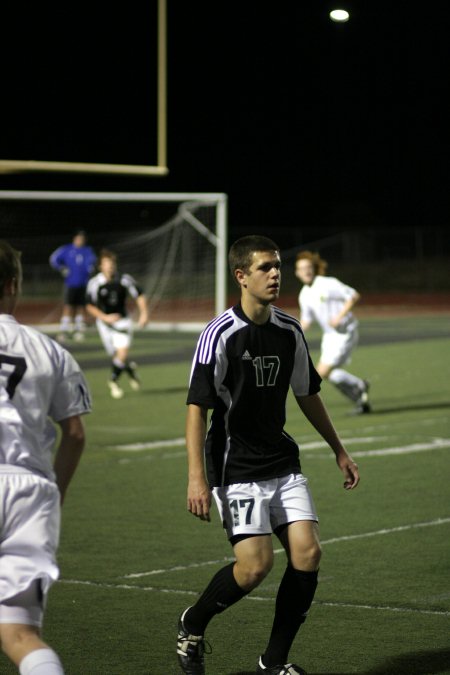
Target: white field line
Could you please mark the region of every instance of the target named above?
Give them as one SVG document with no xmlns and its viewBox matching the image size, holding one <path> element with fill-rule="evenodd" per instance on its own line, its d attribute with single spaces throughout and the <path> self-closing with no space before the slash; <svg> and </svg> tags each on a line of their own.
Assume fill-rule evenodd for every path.
<svg viewBox="0 0 450 675">
<path fill-rule="evenodd" d="M 362 451 L 355 451 L 351 453 L 353 457 L 361 458 L 366 457 L 391 456 L 411 454 L 421 452 L 432 451 L 438 449 L 443 449 L 450 448 L 450 439 L 442 438 L 433 438 L 430 442 L 418 443 L 402 446 L 396 446 L 385 448 Z M 302 453 L 302 457 L 306 459 L 322 459 L 332 457 L 334 455 L 330 452 L 325 454 L 309 453 L 308 454 Z M 346 444 L 344 440 L 344 445 Z"/>
<path fill-rule="evenodd" d="M 184 439 L 179 438 L 160 441 L 148 442 L 107 446 L 111 449 L 124 451 L 135 452 L 148 449 L 152 450 L 162 447 L 184 445 Z M 341 429 L 340 433 L 344 440 L 345 444 L 350 445 L 353 443 L 367 443 L 384 440 L 390 436 L 368 436 L 361 438 L 356 438 L 349 436 L 353 431 Z M 372 425 L 364 427 L 365 433 L 373 433 L 387 431 L 392 432 L 393 427 L 404 425 L 404 422 L 395 422 L 388 424 L 382 424 Z M 448 416 L 438 416 L 433 418 L 429 418 L 415 422 L 416 426 L 433 426 L 443 420 L 448 420 Z M 313 449 L 315 448 L 328 447 L 321 441 L 306 443 L 300 443 L 301 449 Z M 123 431 L 123 427 L 97 426 L 91 427 L 97 431 Z M 148 427 L 133 427 L 134 432 L 138 431 L 144 433 L 148 432 Z"/>
<path fill-rule="evenodd" d="M 113 449 L 128 452 L 138 452 L 144 450 L 154 450 L 162 448 L 169 447 L 185 446 L 185 438 L 176 438 L 174 439 L 163 440 L 151 442 L 145 442 L 121 445 L 109 446 Z"/>
<path fill-rule="evenodd" d="M 396 446 L 371 450 L 354 452 L 351 456 L 361 457 L 398 455 L 435 450 L 441 448 L 450 448 L 450 439 L 446 438 L 434 438 L 429 442 L 417 443 L 404 446 Z M 127 452 L 137 452 L 145 450 L 155 450 L 170 447 L 185 447 L 185 438 L 174 438 L 176 439 L 161 440 L 159 441 L 110 446 L 112 449 Z M 385 440 L 386 437 L 379 438 L 370 436 L 371 437 L 348 438 L 344 438 L 343 442 L 345 446 L 373 443 L 379 440 Z M 300 445 L 300 451 L 319 449 L 325 449 L 329 446 L 323 441 L 313 441 L 315 442 L 305 443 Z M 310 458 L 317 456 L 312 454 L 306 456 Z"/>
<path fill-rule="evenodd" d="M 405 427 L 405 424 L 410 428 L 412 422 L 403 420 L 391 421 L 387 424 L 382 423 L 379 421 L 375 424 L 368 424 L 370 416 L 368 416 L 364 427 L 361 427 L 361 430 L 368 434 L 388 432 L 392 435 L 392 430 L 396 428 L 401 428 Z M 434 426 L 443 422 L 448 423 L 448 414 L 443 414 L 414 420 L 414 426 L 417 428 L 421 426 Z M 340 432 L 342 436 L 353 433 L 351 429 L 340 428 Z"/>
<path fill-rule="evenodd" d="M 435 438 L 432 442 L 357 452 L 351 454 L 359 457 L 406 454 L 450 447 L 450 439 Z M 195 591 L 154 587 L 150 586 L 144 587 L 131 584 L 110 584 L 85 580 L 61 579 L 58 583 L 95 587 L 116 590 L 133 590 L 195 596 L 199 594 Z M 390 528 L 364 533 L 333 538 L 328 540 L 323 540 L 320 544 L 325 545 L 384 535 L 424 527 L 446 524 L 450 522 L 450 518 L 445 517 L 431 521 Z M 318 601 L 312 604 L 332 607 L 382 611 L 402 613 L 414 613 L 422 615 L 450 616 L 450 611 L 427 610 L 410 608 Z M 124 575 L 123 579 L 133 579 L 192 569 L 231 562 L 235 557 L 224 557 L 219 559 L 162 569 L 157 569 L 146 572 Z M 169 440 L 113 446 L 113 449 L 132 452 L 170 447 L 185 446 L 185 438 L 178 438 Z M 377 440 L 385 440 L 386 437 L 371 437 L 344 439 L 345 445 L 367 443 L 371 443 Z M 327 444 L 321 441 L 302 444 L 301 450 L 327 448 Z M 250 601 L 274 601 L 275 598 L 251 595 L 245 598 Z M 281 553 L 285 550 L 281 548 L 274 550 L 275 554 Z M 318 457 L 315 453 L 309 457 Z"/>
<path fill-rule="evenodd" d="M 157 441 L 115 445 L 110 447 L 115 450 L 130 452 L 136 452 L 144 450 L 154 450 L 167 447 L 185 446 L 185 438 L 176 438 L 174 439 L 163 440 Z M 344 444 L 349 445 L 354 444 L 371 443 L 382 440 L 384 440 L 388 437 L 379 437 L 369 436 L 371 437 L 351 438 L 343 439 Z M 300 445 L 301 449 L 309 449 L 326 448 L 329 446 L 323 441 L 313 441 L 315 442 L 303 443 Z"/>
<path fill-rule="evenodd" d="M 149 586 L 145 587 L 127 584 L 116 584 L 68 579 L 60 579 L 58 583 L 67 585 L 78 586 L 84 586 L 112 590 L 132 590 L 142 592 L 155 592 L 178 595 L 198 596 L 199 592 L 186 590 L 155 587 Z M 450 611 L 442 610 L 430 610 L 417 608 L 399 607 L 394 607 L 386 605 L 374 605 L 345 603 L 322 601 L 313 601 L 313 605 L 330 607 L 380 611 L 426 615 L 430 615 L 446 617 L 450 617 Z M 245 597 L 243 600 L 261 602 L 274 602 L 276 597 L 266 597 L 250 595 Z"/>
<path fill-rule="evenodd" d="M 346 603 L 319 601 L 313 601 L 313 604 L 331 607 L 347 608 L 354 609 L 378 610 L 391 612 L 404 613 L 417 613 L 421 615 L 435 615 L 448 617 L 450 615 L 450 611 L 441 610 L 427 610 L 416 608 L 411 608 L 395 607 L 379 605 L 367 605 Z"/>
<path fill-rule="evenodd" d="M 351 535 L 346 535 L 321 541 L 322 546 L 331 544 L 384 535 L 425 527 L 441 525 L 450 523 L 450 517 L 445 517 L 431 521 L 411 524 L 392 528 L 388 528 L 370 532 Z M 188 565 L 182 565 L 161 569 L 156 569 L 145 572 L 126 574 L 123 578 L 128 579 L 159 575 L 171 572 L 176 572 L 229 562 L 235 559 L 233 556 L 214 560 L 206 561 L 199 563 L 192 563 Z M 283 548 L 273 550 L 276 555 L 285 551 Z"/>
<path fill-rule="evenodd" d="M 435 438 L 431 442 L 425 443 L 412 444 L 407 446 L 399 446 L 363 451 L 353 451 L 351 456 L 356 458 L 386 456 L 405 455 L 420 452 L 432 451 L 438 449 L 443 449 L 450 448 L 450 439 Z M 183 447 L 183 450 L 175 452 L 167 452 L 157 457 L 160 460 L 168 460 L 184 458 L 186 452 L 184 439 L 180 438 L 178 439 L 163 441 L 157 441 L 151 444 L 147 443 L 143 444 L 134 444 L 131 446 L 114 446 L 115 450 L 120 449 L 130 453 L 134 453 L 144 450 L 150 450 L 173 446 Z M 319 441 L 302 444 L 301 449 L 303 459 L 326 460 L 333 457 L 332 452 L 316 452 L 320 449 L 329 449 L 326 443 Z M 348 446 L 354 443 L 360 445 L 363 443 L 370 443 L 374 440 L 371 436 L 366 438 L 344 439 L 344 444 Z M 156 456 L 148 453 L 139 456 L 139 460 L 154 460 Z M 119 459 L 119 464 L 127 464 L 135 460 L 136 456 L 135 454 L 133 460 L 129 457 Z M 306 452 L 309 450 L 314 450 L 314 452 Z"/>
<path fill-rule="evenodd" d="M 362 451 L 358 451 L 352 454 L 353 456 L 364 457 L 374 456 L 397 455 L 428 451 L 440 448 L 446 448 L 450 447 L 450 439 L 442 438 L 435 438 L 429 443 L 418 443 L 405 446 L 400 446 L 376 450 Z"/>
<path fill-rule="evenodd" d="M 65 579 L 60 579 L 59 583 L 67 585 L 92 587 L 113 590 L 132 590 L 142 592 L 155 592 L 178 595 L 197 596 L 199 592 L 182 589 L 174 589 L 149 586 L 139 586 L 123 583 L 115 584 L 85 580 Z M 339 602 L 313 601 L 314 605 L 361 610 L 369 610 L 449 617 L 450 611 L 442 610 L 429 610 L 417 608 L 399 607 L 380 605 L 356 604 Z M 450 522 L 450 517 L 437 519 L 433 521 L 418 523 L 354 535 L 345 536 L 322 541 L 322 545 L 335 543 L 368 537 L 377 536 L 429 526 L 446 524 Z M 125 575 L 124 578 L 134 578 L 188 569 L 227 562 L 235 559 L 226 557 L 218 560 L 152 571 L 146 573 Z M 251 595 L 244 598 L 249 601 L 266 602 L 275 602 L 275 597 Z M 285 549 L 277 549 L 274 553 L 281 553 Z"/>
</svg>

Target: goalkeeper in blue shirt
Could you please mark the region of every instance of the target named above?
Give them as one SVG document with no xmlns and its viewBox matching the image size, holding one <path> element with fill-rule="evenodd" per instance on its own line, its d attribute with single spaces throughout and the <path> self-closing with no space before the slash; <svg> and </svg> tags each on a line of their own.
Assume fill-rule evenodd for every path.
<svg viewBox="0 0 450 675">
<path fill-rule="evenodd" d="M 85 329 L 85 300 L 87 282 L 95 269 L 96 256 L 92 248 L 86 245 L 86 235 L 84 231 L 75 232 L 72 243 L 60 247 L 53 252 L 50 257 L 50 266 L 64 276 L 64 302 L 60 325 L 60 331 L 57 337 L 58 342 L 65 342 L 72 333 L 75 340 L 80 341 L 84 339 Z"/>
</svg>

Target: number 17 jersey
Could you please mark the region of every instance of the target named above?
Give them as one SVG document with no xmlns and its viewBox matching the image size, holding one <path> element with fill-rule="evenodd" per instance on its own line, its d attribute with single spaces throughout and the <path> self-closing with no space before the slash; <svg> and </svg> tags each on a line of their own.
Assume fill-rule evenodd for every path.
<svg viewBox="0 0 450 675">
<path fill-rule="evenodd" d="M 298 445 L 284 430 L 286 418 L 286 400 L 290 386 L 295 396 L 308 396 L 319 392 L 321 379 L 313 366 L 299 321 L 272 305 L 270 319 L 263 325 L 253 323 L 244 313 L 240 304 L 228 310 L 208 324 L 200 336 L 193 361 L 187 403 L 213 410 L 205 445 L 207 475 L 210 487 L 265 480 L 301 471 Z"/>
</svg>

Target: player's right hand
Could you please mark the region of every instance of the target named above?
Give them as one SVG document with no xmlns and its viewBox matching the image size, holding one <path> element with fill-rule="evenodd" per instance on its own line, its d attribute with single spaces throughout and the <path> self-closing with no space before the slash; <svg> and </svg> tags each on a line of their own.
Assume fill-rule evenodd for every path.
<svg viewBox="0 0 450 675">
<path fill-rule="evenodd" d="M 210 514 L 210 510 L 212 498 L 210 489 L 206 482 L 190 481 L 188 486 L 187 505 L 188 510 L 195 516 L 205 521 L 210 522 L 211 519 Z"/>
<path fill-rule="evenodd" d="M 118 313 L 112 313 L 110 314 L 105 314 L 102 318 L 103 321 L 108 324 L 111 325 L 122 318 L 122 316 Z"/>
</svg>

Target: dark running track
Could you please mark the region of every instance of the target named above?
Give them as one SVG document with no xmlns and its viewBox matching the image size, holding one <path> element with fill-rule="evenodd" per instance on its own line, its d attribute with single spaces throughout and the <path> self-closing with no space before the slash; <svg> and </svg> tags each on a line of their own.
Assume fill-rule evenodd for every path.
<svg viewBox="0 0 450 675">
<path fill-rule="evenodd" d="M 438 320 L 421 319 L 416 321 L 412 320 L 407 321 L 400 319 L 390 322 L 384 320 L 371 322 L 360 327 L 360 346 L 367 346 L 429 339 L 450 338 L 450 317 L 441 316 Z M 136 358 L 140 365 L 158 365 L 168 363 L 192 362 L 197 337 L 195 334 L 171 333 L 170 337 L 171 341 L 180 341 L 179 346 L 175 346 L 171 351 L 158 353 L 141 353 L 145 343 L 150 344 L 154 340 L 161 340 L 162 333 L 148 333 L 142 332 L 136 334 L 134 340 L 136 348 L 139 352 Z M 67 343 L 67 348 L 76 358 L 83 369 L 91 369 L 109 366 L 110 360 L 108 355 L 92 357 L 88 356 L 86 352 L 92 352 L 92 344 Z M 307 339 L 310 350 L 317 350 L 320 346 L 320 338 Z"/>
</svg>

